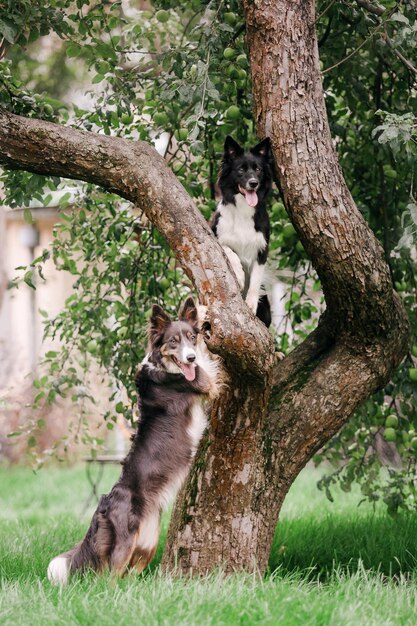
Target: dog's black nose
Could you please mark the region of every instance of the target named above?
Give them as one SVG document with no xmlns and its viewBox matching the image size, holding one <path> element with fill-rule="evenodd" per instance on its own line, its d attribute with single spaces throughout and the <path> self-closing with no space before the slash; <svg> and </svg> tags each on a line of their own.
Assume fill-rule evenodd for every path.
<svg viewBox="0 0 417 626">
<path fill-rule="evenodd" d="M 195 355 L 189 355 L 187 356 L 187 360 L 189 363 L 193 363 L 195 361 L 196 357 Z"/>
<path fill-rule="evenodd" d="M 255 179 L 250 179 L 248 182 L 249 186 L 253 189 L 255 189 L 258 185 L 258 181 Z"/>
</svg>

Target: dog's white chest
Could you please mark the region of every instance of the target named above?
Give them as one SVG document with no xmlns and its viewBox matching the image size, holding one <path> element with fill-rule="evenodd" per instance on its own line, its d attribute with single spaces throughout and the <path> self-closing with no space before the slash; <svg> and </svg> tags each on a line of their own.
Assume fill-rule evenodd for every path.
<svg viewBox="0 0 417 626">
<path fill-rule="evenodd" d="M 236 253 L 243 264 L 250 269 L 256 260 L 258 253 L 264 249 L 266 245 L 266 241 L 264 235 L 260 232 L 255 230 L 254 222 L 254 218 L 255 209 L 249 206 L 241 194 L 235 196 L 236 200 L 236 205 L 219 203 L 218 208 L 220 215 L 217 224 L 217 237 L 221 245 L 230 247 Z"/>
<path fill-rule="evenodd" d="M 204 411 L 200 400 L 197 400 L 193 405 L 191 409 L 191 419 L 189 424 L 187 428 L 187 433 L 190 438 L 193 450 L 193 453 L 195 453 L 207 425 L 207 418 Z"/>
</svg>

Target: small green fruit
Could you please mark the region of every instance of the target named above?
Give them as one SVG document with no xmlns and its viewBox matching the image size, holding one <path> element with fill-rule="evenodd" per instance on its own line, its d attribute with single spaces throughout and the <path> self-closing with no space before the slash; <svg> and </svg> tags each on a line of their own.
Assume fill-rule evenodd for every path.
<svg viewBox="0 0 417 626">
<path fill-rule="evenodd" d="M 119 339 L 123 339 L 126 337 L 128 330 L 129 329 L 125 326 L 121 326 L 117 331 L 117 336 Z"/>
<path fill-rule="evenodd" d="M 396 282 L 394 283 L 396 291 L 402 293 L 400 292 L 404 292 L 407 290 L 407 286 L 405 282 L 394 281 Z"/>
<path fill-rule="evenodd" d="M 164 293 L 170 286 L 170 281 L 166 278 L 162 278 L 159 282 L 159 287 Z"/>
<path fill-rule="evenodd" d="M 49 116 L 51 116 L 54 114 L 54 110 L 53 107 L 49 104 L 47 103 L 43 105 L 44 113 Z"/>
<path fill-rule="evenodd" d="M 156 125 L 161 126 L 161 127 L 166 125 L 168 121 L 168 117 L 166 113 L 164 112 L 156 112 L 153 117 L 153 121 L 154 121 Z"/>
<path fill-rule="evenodd" d="M 176 133 L 176 135 L 179 141 L 186 141 L 188 137 L 188 130 L 185 128 L 180 128 Z"/>
<path fill-rule="evenodd" d="M 232 48 L 228 47 L 224 49 L 223 55 L 224 59 L 229 60 L 233 59 L 235 56 L 235 50 Z"/>
<path fill-rule="evenodd" d="M 412 355 L 417 358 L 417 344 L 414 344 L 411 349 Z"/>
<path fill-rule="evenodd" d="M 417 382 L 417 368 L 409 368 L 408 373 L 410 380 L 414 382 Z"/>
<path fill-rule="evenodd" d="M 415 450 L 417 450 L 417 437 L 413 437 L 411 440 L 411 447 Z"/>
<path fill-rule="evenodd" d="M 234 79 L 238 79 L 239 77 L 239 71 L 235 66 L 231 65 L 227 68 L 227 74 L 230 78 Z"/>
<path fill-rule="evenodd" d="M 92 353 L 90 354 L 94 354 L 96 353 L 98 348 L 98 344 L 96 340 L 91 340 L 87 343 L 86 347 L 88 352 Z"/>
<path fill-rule="evenodd" d="M 386 428 L 384 432 L 384 439 L 388 442 L 395 442 L 396 440 L 396 430 L 393 428 Z"/>
<path fill-rule="evenodd" d="M 155 16 L 158 22 L 159 21 L 160 23 L 164 23 L 168 22 L 169 18 L 169 12 L 165 10 L 161 9 L 156 12 Z"/>
<path fill-rule="evenodd" d="M 296 235 L 296 232 L 294 226 L 290 223 L 286 223 L 288 224 L 285 224 L 282 230 L 283 237 L 286 239 L 290 239 Z"/>
<path fill-rule="evenodd" d="M 245 69 L 248 67 L 248 63 L 247 58 L 245 54 L 241 54 L 236 58 L 236 62 L 241 68 Z"/>
<path fill-rule="evenodd" d="M 383 165 L 383 169 L 384 173 L 385 176 L 390 179 L 396 179 L 397 177 L 397 173 L 390 165 L 386 164 L 387 165 Z"/>
<path fill-rule="evenodd" d="M 402 431 L 401 433 L 402 439 L 404 444 L 406 444 L 410 441 L 410 437 L 408 432 L 406 431 Z"/>
<path fill-rule="evenodd" d="M 385 427 L 390 428 L 394 428 L 394 429 L 398 427 L 398 418 L 395 414 L 392 414 L 388 415 L 385 421 Z"/>
<path fill-rule="evenodd" d="M 224 21 L 229 25 L 232 26 L 236 24 L 237 19 L 236 15 L 232 12 L 225 12 L 223 16 Z"/>
<path fill-rule="evenodd" d="M 241 114 L 240 111 L 239 107 L 235 105 L 231 105 L 226 111 L 225 113 L 226 117 L 230 120 L 237 120 L 239 119 Z"/>
</svg>

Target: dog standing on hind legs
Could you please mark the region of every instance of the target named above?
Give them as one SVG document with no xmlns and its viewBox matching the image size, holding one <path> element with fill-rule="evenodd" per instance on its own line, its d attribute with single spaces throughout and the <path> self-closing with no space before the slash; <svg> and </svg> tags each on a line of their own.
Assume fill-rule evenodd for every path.
<svg viewBox="0 0 417 626">
<path fill-rule="evenodd" d="M 268 296 L 262 292 L 265 267 L 267 259 L 270 233 L 270 223 L 266 208 L 266 199 L 272 187 L 272 158 L 270 140 L 266 138 L 248 151 L 244 150 L 232 137 L 228 136 L 225 141 L 223 157 L 217 185 L 221 198 L 211 221 L 212 230 L 228 257 L 248 306 L 268 328 L 271 323 L 271 310 Z"/>
<path fill-rule="evenodd" d="M 207 424 L 204 408 L 204 399 L 217 397 L 221 383 L 221 374 L 218 360 L 210 356 L 199 334 L 196 305 L 189 297 L 180 311 L 178 321 L 172 321 L 160 306 L 154 305 L 149 326 L 149 350 L 136 376 L 139 401 L 140 421 L 129 452 L 123 463 L 121 476 L 108 495 L 102 495 L 84 540 L 67 552 L 55 557 L 48 566 L 48 579 L 55 584 L 66 584 L 70 574 L 80 571 L 92 570 L 99 572 L 108 569 L 118 575 L 123 575 L 130 570 L 141 572 L 152 560 L 158 544 L 161 512 L 175 497 L 189 471 L 196 450 Z"/>
</svg>

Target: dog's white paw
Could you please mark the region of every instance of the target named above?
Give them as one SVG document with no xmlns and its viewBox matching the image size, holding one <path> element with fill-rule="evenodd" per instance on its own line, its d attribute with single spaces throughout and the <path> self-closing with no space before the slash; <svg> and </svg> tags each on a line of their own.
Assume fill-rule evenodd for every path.
<svg viewBox="0 0 417 626">
<path fill-rule="evenodd" d="M 246 303 L 253 313 L 256 314 L 259 298 L 257 294 L 251 294 L 250 291 L 247 295 L 246 299 Z"/>
</svg>

